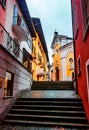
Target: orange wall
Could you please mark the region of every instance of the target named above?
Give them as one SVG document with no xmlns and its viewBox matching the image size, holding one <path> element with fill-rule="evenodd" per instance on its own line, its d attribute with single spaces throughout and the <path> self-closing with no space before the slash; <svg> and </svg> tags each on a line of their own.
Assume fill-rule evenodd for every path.
<svg viewBox="0 0 89 130">
<path fill-rule="evenodd" d="M 48 69 L 47 66 L 47 58 L 43 48 L 39 37 L 37 31 L 36 34 L 36 38 L 33 42 L 33 51 L 35 47 L 35 54 L 32 55 L 36 58 L 32 61 L 32 68 L 33 76 L 32 76 L 34 81 L 35 79 L 37 82 L 37 80 L 41 81 L 46 80 L 46 76 L 37 76 L 37 71 L 40 69 L 42 69 L 44 72 L 44 68 L 45 68 L 45 72 L 49 71 L 46 69 Z M 42 63 L 43 64 L 39 65 L 38 52 L 39 54 L 42 58 Z M 41 65 L 43 65 L 43 67 L 41 68 Z M 38 46 L 38 44 L 39 44 L 39 45 Z M 39 48 L 39 46 L 40 46 L 40 47 Z M 42 50 L 42 51 L 41 52 L 41 50 Z"/>
<path fill-rule="evenodd" d="M 74 67 L 72 68 L 71 69 L 69 59 L 72 58 L 73 58 L 73 61 L 74 61 L 74 53 L 72 52 L 70 52 L 67 57 L 66 60 L 66 76 L 68 77 L 72 77 L 72 73 L 74 72 Z M 73 63 L 74 63 L 74 62 L 73 62 Z"/>
<path fill-rule="evenodd" d="M 60 63 L 60 50 L 59 52 L 60 45 L 58 44 L 56 44 L 54 48 L 53 63 L 53 71 L 54 69 L 53 74 L 54 79 L 52 80 L 56 80 L 56 67 L 58 67 L 59 69 Z M 60 79 L 60 71 L 59 73 L 59 81 Z M 56 51 L 58 48 L 58 54 Z"/>
</svg>

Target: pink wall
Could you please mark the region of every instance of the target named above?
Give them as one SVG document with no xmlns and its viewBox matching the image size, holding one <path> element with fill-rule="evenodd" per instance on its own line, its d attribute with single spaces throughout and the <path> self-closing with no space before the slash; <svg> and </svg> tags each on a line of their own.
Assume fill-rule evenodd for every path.
<svg viewBox="0 0 89 130">
<path fill-rule="evenodd" d="M 5 26 L 6 16 L 6 11 L 2 6 L 0 3 L 0 23 L 4 26 Z M 7 1 L 8 1 L 9 0 L 7 0 Z M 6 4 L 6 6 L 7 6 L 7 5 Z"/>
<path fill-rule="evenodd" d="M 2 84 L 0 84 L 0 120 L 2 120 L 2 119 L 10 108 L 14 102 L 15 100 L 19 95 L 19 93 L 20 91 L 31 87 L 31 73 L 15 58 L 1 45 L 0 46 L 0 80 L 2 80 Z M 7 4 L 6 9 L 5 11 L 1 5 L 0 3 L 0 22 L 13 38 L 14 36 L 14 35 L 12 31 L 13 12 L 14 4 L 16 4 L 18 6 L 17 4 L 16 1 L 17 0 L 7 0 Z M 13 86 L 12 84 L 13 92 L 13 98 L 11 97 L 7 98 L 7 99 L 2 97 L 4 97 L 4 93 L 5 83 L 6 73 L 7 71 L 14 75 Z M 2 43 L 3 45 L 4 41 L 3 43 L 3 37 L 5 36 L 3 32 L 2 34 L 2 40 L 1 40 L 0 41 L 0 45 Z M 0 33 L 0 40 L 1 39 L 1 32 Z M 19 6 L 19 10 L 20 12 L 20 10 Z"/>
<path fill-rule="evenodd" d="M 87 36 L 84 42 L 83 37 L 84 37 L 83 34 L 83 21 L 82 17 L 83 19 L 81 5 L 81 0 L 76 0 L 77 9 L 78 23 L 78 32 L 77 39 L 75 41 L 76 61 L 76 67 L 78 71 L 78 67 L 77 60 L 80 54 L 81 66 L 81 75 L 79 76 L 77 76 L 78 86 L 78 92 L 82 99 L 86 113 L 86 114 L 88 118 L 89 121 L 89 111 L 88 96 L 87 84 L 86 73 L 86 62 L 89 58 L 89 29 L 87 35 Z M 72 8 L 74 4 L 74 0 L 72 0 Z"/>
<path fill-rule="evenodd" d="M 3 26 L 4 27 L 5 27 L 6 19 L 6 8 L 5 10 L 1 4 L 0 2 L 0 22 Z M 0 44 L 2 44 L 3 38 L 3 33 L 0 29 Z M 7 8 L 7 4 L 6 2 L 6 6 Z M 7 1 L 8 1 L 9 0 L 7 0 Z M 0 25 L 0 27 L 1 27 L 1 26 Z"/>
</svg>

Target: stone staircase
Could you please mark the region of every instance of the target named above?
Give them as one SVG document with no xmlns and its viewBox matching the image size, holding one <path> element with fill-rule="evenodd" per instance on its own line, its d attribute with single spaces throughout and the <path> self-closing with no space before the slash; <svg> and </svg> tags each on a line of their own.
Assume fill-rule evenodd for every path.
<svg viewBox="0 0 89 130">
<path fill-rule="evenodd" d="M 37 82 L 39 81 L 34 81 L 32 85 L 32 88 L 30 89 L 35 90 L 74 90 L 73 83 L 72 81 L 59 81 L 61 82 L 57 81 L 43 81 Z"/>
<path fill-rule="evenodd" d="M 71 98 L 65 97 L 67 98 L 46 98 L 48 97 L 42 98 L 35 98 L 33 97 L 29 98 L 23 97 L 25 98 L 18 98 L 14 105 L 6 117 L 4 121 L 4 124 L 16 125 L 25 126 L 29 126 L 50 127 L 54 127 L 59 128 L 61 127 L 69 129 L 78 130 L 78 129 L 85 130 L 89 130 L 89 125 L 86 116 L 81 99 L 79 97 Z M 54 85 L 59 92 L 61 89 L 65 91 L 65 86 L 66 86 L 66 90 L 70 90 L 69 91 L 72 89 L 73 91 L 73 87 L 72 85 L 68 83 L 68 87 L 67 85 L 61 86 L 63 85 L 63 82 L 57 84 L 57 82 L 52 82 L 54 83 L 50 82 L 48 87 L 53 89 L 53 87 Z M 47 88 L 48 82 L 39 82 L 41 83 L 40 85 L 38 82 L 34 82 L 32 88 L 33 89 L 32 91 L 36 90 L 36 86 L 37 87 L 37 91 L 41 91 L 40 89 L 38 90 L 39 86 L 41 89 L 43 85 L 44 87 L 44 89 L 49 89 Z M 45 83 L 45 85 L 43 84 Z M 43 89 L 42 90 L 43 92 Z"/>
<path fill-rule="evenodd" d="M 55 99 L 37 98 L 39 99 L 31 98 L 18 98 L 18 99 L 12 108 L 4 121 L 5 124 L 21 125 L 28 126 L 26 125 L 32 126 L 30 125 L 37 126 L 54 126 L 68 128 L 76 128 L 83 129 L 85 130 L 86 128 L 88 129 L 89 127 L 85 114 L 82 103 L 81 99 L 61 99 Z"/>
</svg>

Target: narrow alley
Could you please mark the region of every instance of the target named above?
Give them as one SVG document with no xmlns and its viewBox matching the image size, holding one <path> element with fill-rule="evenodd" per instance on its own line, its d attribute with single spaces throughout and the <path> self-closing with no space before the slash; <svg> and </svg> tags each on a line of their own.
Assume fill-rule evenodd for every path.
<svg viewBox="0 0 89 130">
<path fill-rule="evenodd" d="M 89 0 L 26 0 L 0 0 L 0 130 L 89 130 Z"/>
</svg>

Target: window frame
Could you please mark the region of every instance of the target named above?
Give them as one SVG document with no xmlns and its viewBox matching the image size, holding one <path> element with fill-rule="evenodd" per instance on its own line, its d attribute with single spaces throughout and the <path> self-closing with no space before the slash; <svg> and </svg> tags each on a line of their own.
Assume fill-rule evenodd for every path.
<svg viewBox="0 0 89 130">
<path fill-rule="evenodd" d="M 74 69 L 74 61 L 72 57 L 70 58 L 69 59 L 69 69 L 72 70 Z"/>
<path fill-rule="evenodd" d="M 89 29 L 89 9 L 88 8 L 89 7 L 89 1 L 88 0 L 81 0 L 81 9 L 82 9 L 82 21 L 83 21 L 83 40 L 85 40 L 86 39 L 86 36 Z M 87 3 L 88 2 L 88 3 Z M 88 12 L 87 12 L 88 11 Z M 88 14 L 87 14 L 88 13 Z"/>
<path fill-rule="evenodd" d="M 89 58 L 86 62 L 86 73 L 87 85 L 87 90 L 88 94 L 87 92 L 88 96 L 88 105 L 89 103 Z"/>
<path fill-rule="evenodd" d="M 82 75 L 81 74 L 81 59 L 79 54 L 77 61 L 78 68 L 77 75 L 78 76 Z"/>
<path fill-rule="evenodd" d="M 72 13 L 73 17 L 72 15 L 73 21 L 73 27 L 74 35 L 74 39 L 77 39 L 78 31 L 78 13 L 76 4 L 76 0 L 74 0 L 74 5 L 73 6 Z"/>
<path fill-rule="evenodd" d="M 0 0 L 0 3 L 5 10 L 6 8 L 6 4 L 7 0 Z"/>
</svg>

